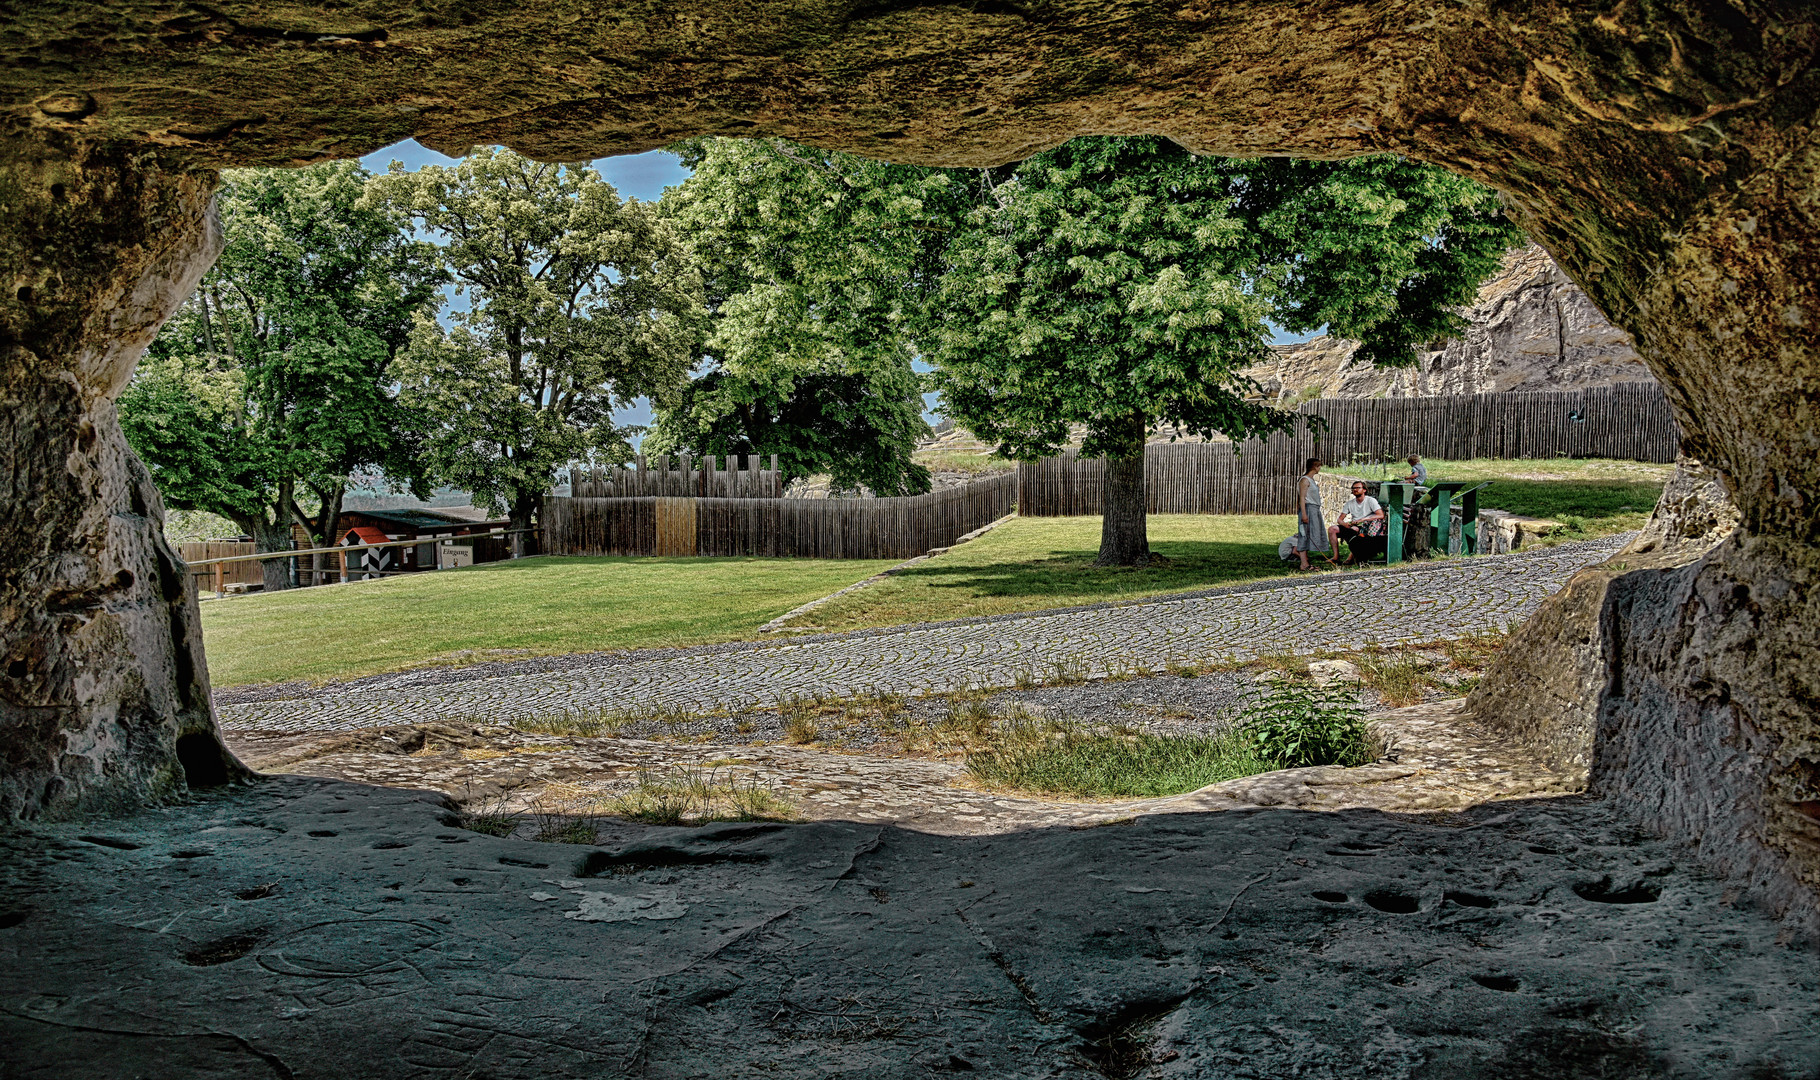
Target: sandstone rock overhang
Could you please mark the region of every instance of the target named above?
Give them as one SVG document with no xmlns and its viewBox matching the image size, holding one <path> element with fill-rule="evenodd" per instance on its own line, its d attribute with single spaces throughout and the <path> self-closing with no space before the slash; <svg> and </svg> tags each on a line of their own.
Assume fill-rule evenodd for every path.
<svg viewBox="0 0 1820 1080">
<path fill-rule="evenodd" d="M 1820 214 L 1820 11 L 1808 0 L 1538 0 L 1532 3 L 1306 0 L 894 0 L 730 6 L 720 1 L 504 4 L 356 0 L 328 9 L 272 0 L 232 0 L 208 8 L 169 0 L 46 0 L 10 9 L 0 44 L 0 387 L 8 403 L 0 497 L 0 651 L 8 813 L 182 785 L 173 740 L 213 735 L 194 702 L 206 684 L 189 607 L 160 591 L 159 509 L 113 418 L 112 401 L 137 352 L 207 258 L 209 170 L 235 164 L 293 164 L 361 154 L 409 136 L 448 152 L 497 141 L 549 160 L 640 150 L 697 134 L 782 135 L 897 160 L 962 165 L 1008 161 L 1081 133 L 1162 133 L 1198 151 L 1338 156 L 1391 150 L 1433 162 L 1499 187 L 1513 213 L 1635 344 L 1668 394 L 1692 454 L 1719 473 L 1741 516 L 1737 534 L 1675 575 L 1627 634 L 1601 696 L 1597 739 L 1625 753 L 1593 755 L 1607 791 L 1647 809 L 1661 828 L 1710 843 L 1727 867 L 1788 901 L 1820 890 L 1820 554 Z M 69 788 L 56 761 L 91 770 Z"/>
</svg>

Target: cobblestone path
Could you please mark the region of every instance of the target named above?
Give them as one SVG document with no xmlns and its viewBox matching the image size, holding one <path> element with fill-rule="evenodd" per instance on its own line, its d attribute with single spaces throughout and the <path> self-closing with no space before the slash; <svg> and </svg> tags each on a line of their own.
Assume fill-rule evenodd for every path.
<svg viewBox="0 0 1820 1080">
<path fill-rule="evenodd" d="M 328 731 L 438 721 L 498 723 L 539 715 L 661 706 L 699 711 L 767 705 L 792 696 L 846 696 L 869 691 L 918 693 L 1011 686 L 1022 676 L 1044 680 L 1062 670 L 1093 676 L 1118 668 L 1158 669 L 1170 662 L 1195 663 L 1464 636 L 1521 620 L 1579 569 L 1614 555 L 1629 538 L 1617 536 L 1529 552 L 1420 564 L 1413 567 L 1283 580 L 1128 603 L 910 627 L 732 649 L 721 647 L 642 661 L 602 656 L 597 664 L 483 678 L 449 679 L 445 673 L 415 672 L 376 682 L 298 690 L 296 697 L 219 705 L 220 720 L 228 728 L 276 731 Z"/>
</svg>

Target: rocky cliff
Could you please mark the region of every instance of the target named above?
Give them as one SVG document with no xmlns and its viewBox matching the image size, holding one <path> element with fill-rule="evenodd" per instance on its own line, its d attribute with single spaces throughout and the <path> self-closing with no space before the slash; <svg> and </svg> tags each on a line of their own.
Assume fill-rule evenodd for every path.
<svg viewBox="0 0 1820 1080">
<path fill-rule="evenodd" d="M 1525 392 L 1583 389 L 1652 378 L 1625 332 L 1612 324 L 1539 246 L 1531 244 L 1508 254 L 1503 269 L 1484 284 L 1474 304 L 1463 313 L 1471 324 L 1462 336 L 1424 354 L 1418 367 L 1390 369 L 1352 361 L 1356 342 L 1323 336 L 1305 343 L 1276 347 L 1276 362 L 1249 371 L 1274 399 L 1290 401 L 1315 397 L 1403 397 L 1466 393 Z"/>
</svg>

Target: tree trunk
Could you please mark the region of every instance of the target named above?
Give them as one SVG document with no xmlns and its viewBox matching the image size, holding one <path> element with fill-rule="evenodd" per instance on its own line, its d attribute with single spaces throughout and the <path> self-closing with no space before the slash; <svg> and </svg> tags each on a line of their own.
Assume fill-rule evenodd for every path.
<svg viewBox="0 0 1820 1080">
<path fill-rule="evenodd" d="M 0 170 L 0 260 L 13 274 L 0 324 L 0 539 L 0 820 L 116 811 L 248 774 L 220 744 L 213 718 L 195 596 L 186 569 L 164 537 L 162 500 L 119 429 L 113 401 L 161 324 L 185 299 L 220 248 L 210 202 L 214 174 L 157 172 L 146 157 L 64 148 L 71 156 L 13 157 Z"/>
<path fill-rule="evenodd" d="M 273 525 L 262 521 L 254 533 L 255 552 L 262 553 L 293 550 L 293 539 L 289 516 L 281 515 L 279 524 Z M 292 588 L 292 559 L 268 559 L 260 562 L 264 592 L 271 593 Z"/>
<path fill-rule="evenodd" d="M 1106 459 L 1102 492 L 1102 540 L 1095 566 L 1143 566 L 1153 561 L 1147 542 L 1147 503 L 1145 483 L 1145 438 L 1147 427 L 1143 416 L 1134 414 L 1120 421 L 1120 452 Z"/>
<path fill-rule="evenodd" d="M 338 485 L 331 492 L 315 491 L 322 502 L 316 520 L 308 524 L 313 533 L 312 547 L 333 546 L 338 540 L 339 520 L 345 497 L 345 485 Z M 335 577 L 339 577 L 339 556 L 317 554 L 310 557 L 311 569 L 309 580 L 299 583 L 303 585 L 319 585 L 329 583 L 332 569 Z"/>
<path fill-rule="evenodd" d="M 534 536 L 524 530 L 532 529 L 535 523 L 534 519 L 542 500 L 534 496 L 520 496 L 509 509 L 509 529 L 513 531 L 510 540 L 513 559 L 522 558 L 539 550 Z"/>
</svg>

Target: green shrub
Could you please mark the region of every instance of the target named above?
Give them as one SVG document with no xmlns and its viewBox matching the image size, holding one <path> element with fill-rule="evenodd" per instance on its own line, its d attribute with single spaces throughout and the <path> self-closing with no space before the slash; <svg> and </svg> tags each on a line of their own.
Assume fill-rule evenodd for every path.
<svg viewBox="0 0 1820 1080">
<path fill-rule="evenodd" d="M 1355 692 L 1319 689 L 1311 684 L 1283 680 L 1252 691 L 1237 725 L 1255 753 L 1286 768 L 1337 764 L 1349 766 L 1363 764 L 1373 757 L 1362 710 L 1354 698 Z"/>
</svg>

